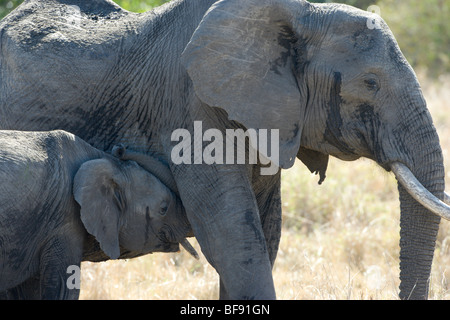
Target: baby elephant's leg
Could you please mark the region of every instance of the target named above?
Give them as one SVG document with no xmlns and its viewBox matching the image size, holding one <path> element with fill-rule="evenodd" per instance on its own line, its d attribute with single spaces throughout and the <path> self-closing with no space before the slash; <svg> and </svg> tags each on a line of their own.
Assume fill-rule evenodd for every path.
<svg viewBox="0 0 450 320">
<path fill-rule="evenodd" d="M 40 283 L 41 299 L 48 300 L 75 300 L 79 298 L 80 268 L 82 253 L 82 243 L 77 243 L 62 237 L 56 237 L 47 243 L 44 249 L 41 257 L 40 272 L 41 276 Z"/>
<path fill-rule="evenodd" d="M 15 287 L 9 289 L 0 293 L 0 300 L 35 300 L 40 299 L 40 281 L 39 276 L 34 276 L 36 277 L 32 277 L 21 284 Z"/>
</svg>

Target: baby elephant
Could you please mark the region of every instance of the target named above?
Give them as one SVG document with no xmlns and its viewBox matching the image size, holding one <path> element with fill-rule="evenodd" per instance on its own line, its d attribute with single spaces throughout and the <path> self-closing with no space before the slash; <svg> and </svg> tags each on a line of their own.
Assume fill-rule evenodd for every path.
<svg viewBox="0 0 450 320">
<path fill-rule="evenodd" d="M 197 254 L 185 238 L 190 232 L 190 227 L 179 200 L 160 180 L 133 161 L 122 161 L 93 147 L 74 135 L 63 131 L 39 132 L 0 131 L 0 297 L 7 298 L 78 299 L 79 290 L 67 288 L 67 280 L 71 275 L 67 269 L 79 266 L 82 260 L 98 261 L 101 255 L 114 259 L 131 255 L 135 256 L 152 252 L 177 252 L 181 242 L 193 255 Z"/>
</svg>

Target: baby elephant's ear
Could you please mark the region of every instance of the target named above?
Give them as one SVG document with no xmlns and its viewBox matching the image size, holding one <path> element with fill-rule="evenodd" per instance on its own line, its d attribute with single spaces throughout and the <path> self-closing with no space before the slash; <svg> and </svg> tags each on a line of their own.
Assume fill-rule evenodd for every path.
<svg viewBox="0 0 450 320">
<path fill-rule="evenodd" d="M 99 243 L 102 250 L 112 259 L 116 259 L 120 256 L 119 237 L 119 229 L 120 213 L 124 206 L 124 196 L 120 190 L 121 180 L 124 178 L 117 165 L 106 159 L 96 159 L 84 163 L 75 175 L 73 190 L 75 199 L 81 207 L 80 217 L 87 231 L 94 236 Z"/>
</svg>

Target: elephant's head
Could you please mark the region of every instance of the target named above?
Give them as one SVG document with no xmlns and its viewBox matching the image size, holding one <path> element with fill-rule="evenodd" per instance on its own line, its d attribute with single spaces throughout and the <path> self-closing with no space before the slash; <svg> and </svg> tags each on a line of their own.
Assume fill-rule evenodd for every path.
<svg viewBox="0 0 450 320">
<path fill-rule="evenodd" d="M 236 120 L 248 128 L 261 129 L 280 129 L 279 164 L 282 168 L 291 168 L 297 155 L 311 171 L 321 172 L 321 182 L 324 178 L 329 154 L 348 161 L 363 157 L 371 158 L 388 171 L 393 170 L 399 181 L 401 208 L 401 276 L 400 297 L 405 298 L 426 298 L 433 253 L 440 218 L 429 210 L 449 218 L 449 208 L 439 200 L 444 196 L 444 172 L 442 154 L 438 137 L 415 74 L 402 54 L 390 29 L 378 16 L 346 5 L 330 4 L 313 4 L 299 0 L 224 0 L 216 2 L 204 17 L 183 54 L 183 60 L 199 99 L 211 106 L 223 108 L 231 120 Z M 435 195 L 426 200 L 418 194 L 427 194 L 426 188 Z M 420 183 L 412 183 L 415 176 Z M 421 204 L 433 203 L 425 208 Z"/>
<path fill-rule="evenodd" d="M 140 253 L 159 252 L 170 252 L 179 251 L 179 242 L 192 254 L 196 257 L 196 252 L 189 244 L 185 238 L 190 231 L 190 227 L 179 200 L 161 181 L 133 161 L 121 161 L 112 157 L 87 161 L 82 164 L 75 176 L 73 190 L 75 199 L 81 207 L 80 213 L 81 219 L 87 231 L 94 236 L 99 243 L 101 248 L 110 258 L 115 259 L 120 256 L 120 247 Z"/>
</svg>

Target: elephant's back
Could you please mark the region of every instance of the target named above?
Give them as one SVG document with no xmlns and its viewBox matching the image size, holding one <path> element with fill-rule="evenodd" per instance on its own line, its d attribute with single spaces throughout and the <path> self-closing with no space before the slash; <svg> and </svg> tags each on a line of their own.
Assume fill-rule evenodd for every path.
<svg viewBox="0 0 450 320">
<path fill-rule="evenodd" d="M 6 130 L 0 130 L 0 159 L 2 168 L 7 166 L 11 169 L 17 168 L 19 169 L 25 166 L 34 169 L 39 169 L 41 164 L 52 159 L 55 153 L 63 153 L 61 149 L 64 148 L 64 140 L 70 140 L 75 141 L 76 137 L 69 133 L 61 130 L 51 131 L 28 131 Z"/>
<path fill-rule="evenodd" d="M 78 121 L 82 122 L 86 116 L 83 112 L 84 105 L 95 104 L 99 98 L 96 93 L 105 91 L 104 84 L 112 75 L 113 66 L 117 63 L 125 34 L 134 32 L 133 20 L 126 17 L 134 15 L 114 5 L 112 1 L 101 0 L 89 1 L 52 1 L 41 1 L 35 0 L 25 2 L 3 19 L 0 23 L 0 128 L 6 129 L 47 130 L 59 128 L 68 129 L 65 118 L 57 117 L 56 113 L 66 113 L 81 114 Z"/>
</svg>

